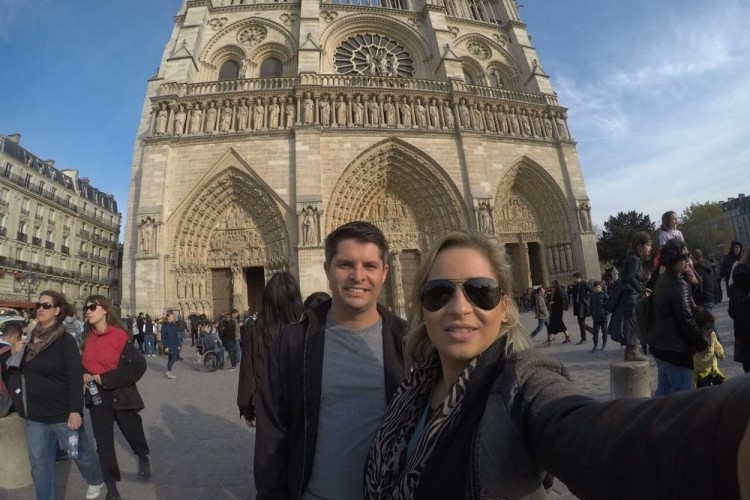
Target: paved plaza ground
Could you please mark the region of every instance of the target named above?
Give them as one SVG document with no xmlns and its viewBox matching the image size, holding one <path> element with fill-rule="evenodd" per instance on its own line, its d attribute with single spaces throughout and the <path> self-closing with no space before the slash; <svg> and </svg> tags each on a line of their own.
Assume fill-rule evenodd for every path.
<svg viewBox="0 0 750 500">
<path fill-rule="evenodd" d="M 193 349 L 186 345 L 183 362 L 176 364 L 174 371 L 178 378 L 170 381 L 164 377 L 166 358 L 148 358 L 148 370 L 138 385 L 146 405 L 142 413 L 146 434 L 150 444 L 153 475 L 149 482 L 139 482 L 136 477 L 137 461 L 117 431 L 117 450 L 123 481 L 118 485 L 122 496 L 125 500 L 254 499 L 253 462 L 254 432 L 247 428 L 239 416 L 236 404 L 238 371 L 197 372 L 190 364 Z M 568 310 L 565 319 L 574 343 L 561 345 L 562 335 L 551 348 L 540 347 L 547 334 L 537 335 L 537 347 L 566 364 L 574 382 L 587 394 L 600 399 L 609 399 L 609 364 L 622 359 L 623 352 L 618 344 L 610 343 L 604 352 L 591 353 L 592 341 L 582 345 L 575 344 L 579 338 L 577 323 Z M 83 499 L 86 486 L 72 461 L 57 465 L 57 483 L 58 499 Z M 729 377 L 742 374 L 741 366 L 731 360 L 734 346 L 731 323 L 724 302 L 715 309 L 718 330 L 727 352 L 727 360 L 720 365 Z M 0 499 L 25 500 L 34 498 L 33 486 L 17 490 L 0 490 Z M 557 480 L 550 497 L 564 499 L 576 498 Z M 536 324 L 532 314 L 524 314 L 523 321 L 530 331 Z M 0 460 L 26 459 L 26 457 L 8 457 L 0 449 Z M 655 386 L 656 368 L 652 360 L 652 390 Z M 87 429 L 91 428 L 86 415 Z"/>
</svg>

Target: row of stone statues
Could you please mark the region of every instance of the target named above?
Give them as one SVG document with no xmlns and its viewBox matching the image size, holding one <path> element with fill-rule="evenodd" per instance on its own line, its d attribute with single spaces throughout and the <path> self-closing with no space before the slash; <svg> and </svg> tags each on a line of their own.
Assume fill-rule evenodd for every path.
<svg viewBox="0 0 750 500">
<path fill-rule="evenodd" d="M 504 104 L 490 104 L 461 98 L 454 104 L 449 101 L 436 98 L 414 98 L 391 96 L 314 96 L 309 92 L 300 97 L 284 96 L 189 104 L 161 103 L 154 108 L 154 121 L 153 130 L 155 135 L 188 135 L 288 129 L 304 125 L 331 127 L 374 127 L 437 130 L 465 129 L 503 135 L 549 139 L 569 140 L 570 136 L 564 114 Z"/>
</svg>

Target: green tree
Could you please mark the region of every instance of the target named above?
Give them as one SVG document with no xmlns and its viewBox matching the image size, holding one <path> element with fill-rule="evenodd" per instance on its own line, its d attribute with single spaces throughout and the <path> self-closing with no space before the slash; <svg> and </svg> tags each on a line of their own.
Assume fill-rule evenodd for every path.
<svg viewBox="0 0 750 500">
<path fill-rule="evenodd" d="M 650 220 L 650 216 L 633 210 L 628 212 L 619 212 L 614 216 L 610 216 L 608 220 L 604 223 L 604 229 L 597 243 L 597 248 L 600 261 L 609 261 L 618 266 L 625 256 L 631 240 L 634 234 L 639 231 L 645 231 L 651 233 L 655 232 L 655 223 Z"/>
<path fill-rule="evenodd" d="M 701 249 L 705 255 L 718 255 L 722 253 L 719 249 L 721 244 L 725 244 L 732 239 L 733 235 L 731 226 L 721 223 L 722 202 L 707 202 L 703 203 L 693 203 L 682 212 L 678 228 L 682 233 L 689 249 Z"/>
</svg>

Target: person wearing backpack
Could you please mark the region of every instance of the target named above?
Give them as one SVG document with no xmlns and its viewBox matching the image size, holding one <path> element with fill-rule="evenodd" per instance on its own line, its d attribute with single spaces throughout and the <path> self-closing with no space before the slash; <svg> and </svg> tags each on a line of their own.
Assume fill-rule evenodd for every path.
<svg viewBox="0 0 750 500">
<path fill-rule="evenodd" d="M 734 354 L 734 360 L 742 364 L 745 373 L 750 373 L 750 252 L 746 252 L 745 256 L 739 263 L 735 264 L 729 276 L 729 280 L 732 284 L 728 291 L 729 299 L 729 314 L 733 321 L 735 339 Z"/>
</svg>

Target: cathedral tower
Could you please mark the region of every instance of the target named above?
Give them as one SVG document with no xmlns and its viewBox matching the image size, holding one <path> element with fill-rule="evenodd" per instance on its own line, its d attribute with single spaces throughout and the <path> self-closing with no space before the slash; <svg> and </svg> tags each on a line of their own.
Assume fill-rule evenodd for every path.
<svg viewBox="0 0 750 500">
<path fill-rule="evenodd" d="M 149 80 L 134 151 L 123 264 L 123 310 L 161 313 L 166 307 L 211 315 L 230 309 L 258 308 L 261 290 L 271 273 L 287 268 L 299 277 L 303 294 L 328 289 L 323 269 L 325 235 L 343 222 L 363 218 L 381 227 L 391 243 L 390 272 L 381 300 L 402 315 L 422 251 L 450 229 L 473 227 L 503 243 L 513 265 L 517 290 L 558 279 L 565 282 L 576 269 L 591 278 L 599 277 L 599 270 L 589 204 L 575 147 L 566 123 L 566 109 L 560 106 L 512 0 L 185 0 L 178 12 L 157 73 Z"/>
</svg>

